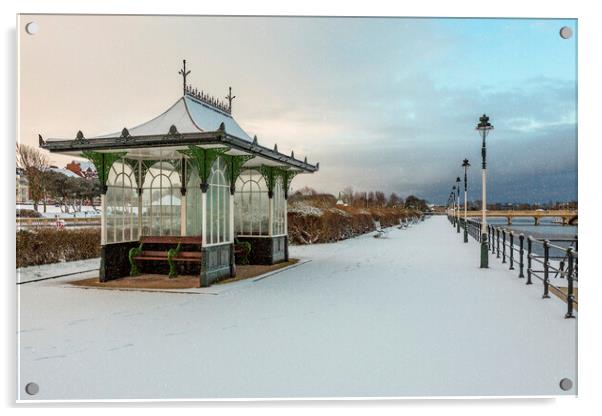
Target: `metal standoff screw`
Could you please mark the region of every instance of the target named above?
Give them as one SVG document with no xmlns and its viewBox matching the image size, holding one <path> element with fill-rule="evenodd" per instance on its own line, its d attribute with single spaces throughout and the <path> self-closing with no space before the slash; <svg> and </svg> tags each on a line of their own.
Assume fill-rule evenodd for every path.
<svg viewBox="0 0 602 416">
<path fill-rule="evenodd" d="M 27 394 L 32 395 L 36 395 L 39 391 L 39 387 L 36 383 L 32 382 L 30 382 L 25 386 L 25 390 Z"/>
</svg>

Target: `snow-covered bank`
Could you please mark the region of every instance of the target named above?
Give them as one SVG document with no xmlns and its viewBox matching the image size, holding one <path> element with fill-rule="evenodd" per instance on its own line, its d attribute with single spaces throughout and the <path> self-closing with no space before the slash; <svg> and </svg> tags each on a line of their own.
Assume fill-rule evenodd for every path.
<svg viewBox="0 0 602 416">
<path fill-rule="evenodd" d="M 65 288 L 65 278 L 20 285 L 20 367 L 19 390 L 22 399 L 192 398 L 237 397 L 412 396 L 441 395 L 533 395 L 576 394 L 576 387 L 565 393 L 557 385 L 564 376 L 576 381 L 576 320 L 564 320 L 565 304 L 557 298 L 541 299 L 541 285 L 527 286 L 503 265 L 492 258 L 490 270 L 478 269 L 478 244 L 472 240 L 465 245 L 443 217 L 436 217 L 405 230 L 391 229 L 388 238 L 374 239 L 370 234 L 338 243 L 291 247 L 291 257 L 309 258 L 313 261 L 255 282 L 246 282 L 213 295 L 130 292 Z M 40 384 L 40 393 L 32 398 L 24 393 L 24 387 L 30 380 Z"/>
<path fill-rule="evenodd" d="M 17 269 L 17 283 L 24 283 L 47 279 L 62 275 L 67 275 L 84 272 L 98 270 L 100 266 L 100 258 L 93 258 L 95 259 L 90 259 L 67 262 L 56 263 L 44 265 L 24 267 Z"/>
<path fill-rule="evenodd" d="M 77 212 L 65 212 L 61 211 L 61 208 L 52 204 L 48 204 L 46 207 L 46 212 L 44 212 L 44 208 L 42 204 L 38 204 L 38 211 L 43 217 L 48 218 L 82 218 L 93 217 L 95 218 L 100 216 L 100 211 L 99 207 L 97 207 L 86 205 L 81 206 L 81 211 Z M 26 209 L 33 210 L 33 204 L 16 204 L 16 209 Z"/>
</svg>

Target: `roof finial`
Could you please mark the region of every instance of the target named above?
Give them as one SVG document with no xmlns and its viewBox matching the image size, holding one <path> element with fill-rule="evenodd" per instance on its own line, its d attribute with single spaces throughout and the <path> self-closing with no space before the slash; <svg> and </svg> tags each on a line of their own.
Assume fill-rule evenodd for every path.
<svg viewBox="0 0 602 416">
<path fill-rule="evenodd" d="M 229 92 L 227 96 L 225 97 L 228 101 L 229 105 L 228 106 L 228 111 L 231 115 L 232 107 L 232 102 L 236 97 L 237 96 L 232 96 L 232 87 L 229 87 Z"/>
<path fill-rule="evenodd" d="M 189 69 L 187 72 L 186 67 L 186 61 L 184 58 L 183 63 L 183 67 L 179 72 L 180 76 L 181 74 L 183 78 L 183 95 L 186 95 L 186 89 L 187 85 L 186 80 L 188 73 L 189 75 L 191 71 Z"/>
</svg>

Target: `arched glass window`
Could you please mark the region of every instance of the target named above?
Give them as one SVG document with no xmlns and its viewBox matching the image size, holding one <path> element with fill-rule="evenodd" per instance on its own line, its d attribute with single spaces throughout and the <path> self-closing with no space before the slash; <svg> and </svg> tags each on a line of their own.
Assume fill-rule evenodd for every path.
<svg viewBox="0 0 602 416">
<path fill-rule="evenodd" d="M 135 240 L 138 239 L 138 206 L 137 185 L 134 171 L 130 165 L 121 160 L 114 163 L 111 168 L 107 180 L 106 207 L 106 244 Z"/>
<path fill-rule="evenodd" d="M 143 191 L 143 235 L 180 235 L 181 184 L 179 174 L 171 163 L 162 161 L 154 164 L 147 172 L 144 180 Z"/>
<path fill-rule="evenodd" d="M 186 217 L 187 223 L 186 225 L 187 235 L 192 236 L 198 236 L 202 235 L 202 192 L 200 188 L 201 181 L 196 169 L 194 169 L 190 163 L 186 171 L 190 172 L 186 193 Z"/>
<path fill-rule="evenodd" d="M 285 225 L 286 207 L 286 202 L 284 192 L 283 181 L 280 175 L 276 180 L 274 185 L 273 200 L 273 236 L 284 235 L 287 233 Z"/>
<path fill-rule="evenodd" d="M 220 157 L 216 159 L 211 168 L 211 172 L 208 181 L 209 186 L 207 193 L 207 216 L 206 239 L 207 244 L 216 244 L 229 242 L 230 234 L 229 229 L 230 225 L 229 216 L 230 209 L 229 200 L 229 196 L 230 188 L 226 173 L 226 165 L 222 158 Z"/>
<path fill-rule="evenodd" d="M 269 235 L 269 200 L 267 187 L 264 178 L 257 170 L 251 169 L 247 169 L 240 174 L 236 184 L 236 191 L 234 197 L 234 215 L 235 231 L 237 235 Z"/>
</svg>

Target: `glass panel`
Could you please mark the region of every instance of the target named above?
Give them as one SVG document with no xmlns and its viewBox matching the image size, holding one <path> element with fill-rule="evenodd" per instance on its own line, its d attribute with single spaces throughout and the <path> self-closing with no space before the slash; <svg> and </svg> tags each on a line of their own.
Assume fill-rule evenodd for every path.
<svg viewBox="0 0 602 416">
<path fill-rule="evenodd" d="M 175 169 L 173 165 L 165 161 L 154 164 L 146 173 L 143 189 L 143 226 L 142 235 L 180 235 L 181 188 L 181 182 L 179 174 Z"/>
<path fill-rule="evenodd" d="M 237 181 L 236 190 L 234 197 L 235 229 L 236 235 L 268 235 L 269 214 L 268 209 L 268 196 L 267 187 L 262 175 L 256 170 L 249 169 L 242 172 Z"/>
<path fill-rule="evenodd" d="M 212 244 L 230 241 L 229 240 L 228 230 L 229 226 L 229 185 L 226 173 L 227 166 L 222 159 L 218 157 L 212 166 L 211 173 L 208 181 L 209 187 L 207 194 L 207 243 Z"/>
<path fill-rule="evenodd" d="M 106 226 L 107 243 L 116 243 L 124 241 L 128 241 L 137 238 L 137 234 L 132 234 L 132 227 L 133 223 L 137 223 L 137 217 L 133 209 L 138 205 L 137 191 L 137 183 L 134 172 L 130 165 L 121 160 L 114 163 L 110 169 L 107 181 L 107 192 L 105 200 Z"/>
<path fill-rule="evenodd" d="M 187 235 L 198 236 L 202 234 L 202 192 L 200 188 L 200 179 L 196 171 L 192 171 L 187 187 L 186 200 L 186 205 Z"/>
</svg>

